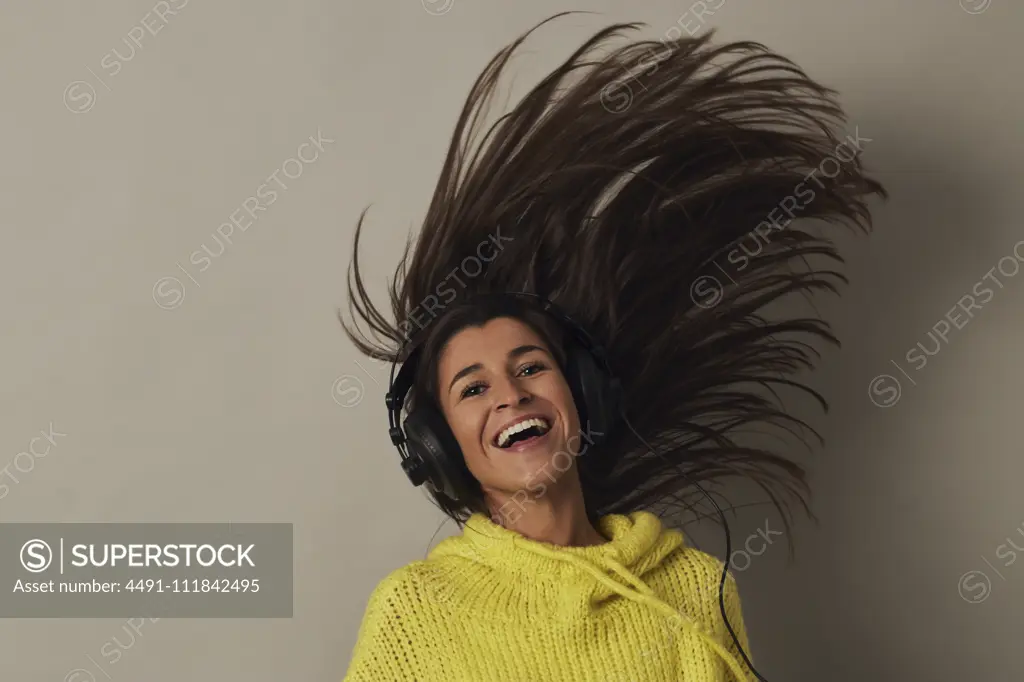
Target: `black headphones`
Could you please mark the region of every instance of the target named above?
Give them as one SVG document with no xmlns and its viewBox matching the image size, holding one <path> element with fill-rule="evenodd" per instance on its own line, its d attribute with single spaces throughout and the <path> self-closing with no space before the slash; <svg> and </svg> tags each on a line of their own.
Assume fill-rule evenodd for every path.
<svg viewBox="0 0 1024 682">
<path fill-rule="evenodd" d="M 413 384 L 422 349 L 421 345 L 410 350 L 396 378 L 395 371 L 404 349 L 397 354 L 391 370 L 390 386 L 385 398 L 389 421 L 389 434 L 402 459 L 402 468 L 415 487 L 425 483 L 458 503 L 469 500 L 473 482 L 458 445 L 444 417 L 438 410 L 427 404 L 419 405 L 409 413 L 399 428 L 401 414 L 407 395 Z M 543 296 L 525 292 L 507 292 L 495 294 L 478 294 L 478 296 L 497 296 L 526 300 L 537 304 L 541 310 L 559 322 L 571 335 L 566 353 L 566 365 L 563 369 L 578 412 L 580 424 L 593 444 L 601 442 L 619 419 L 622 395 L 621 382 L 615 377 L 603 348 L 578 324 Z"/>
</svg>

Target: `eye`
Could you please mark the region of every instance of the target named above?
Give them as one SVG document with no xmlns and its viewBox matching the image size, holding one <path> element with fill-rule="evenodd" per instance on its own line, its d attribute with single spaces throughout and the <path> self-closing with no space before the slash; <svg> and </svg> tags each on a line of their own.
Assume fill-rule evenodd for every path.
<svg viewBox="0 0 1024 682">
<path fill-rule="evenodd" d="M 531 376 L 548 368 L 543 363 L 539 362 L 534 362 L 526 365 L 520 370 L 520 375 Z"/>
<path fill-rule="evenodd" d="M 479 391 L 476 391 L 476 389 L 481 389 L 485 387 L 485 383 L 477 381 L 471 384 L 464 388 L 460 394 L 461 399 L 474 396 L 479 395 Z"/>
</svg>

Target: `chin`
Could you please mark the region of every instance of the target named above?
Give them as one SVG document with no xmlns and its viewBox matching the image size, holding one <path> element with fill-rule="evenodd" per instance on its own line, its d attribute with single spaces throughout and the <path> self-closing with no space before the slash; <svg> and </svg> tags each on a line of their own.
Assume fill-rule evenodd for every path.
<svg viewBox="0 0 1024 682">
<path fill-rule="evenodd" d="M 544 484 L 549 485 L 561 478 L 564 473 L 573 465 L 573 458 L 568 447 L 563 440 L 559 439 L 546 443 L 539 443 L 531 447 L 525 448 L 520 451 L 511 452 L 507 450 L 499 450 L 500 455 L 508 466 L 516 469 L 523 474 L 522 487 Z"/>
</svg>

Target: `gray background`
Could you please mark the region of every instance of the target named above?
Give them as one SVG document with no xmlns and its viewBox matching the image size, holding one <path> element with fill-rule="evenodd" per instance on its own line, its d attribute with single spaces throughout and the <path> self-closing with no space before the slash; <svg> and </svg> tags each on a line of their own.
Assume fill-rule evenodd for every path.
<svg viewBox="0 0 1024 682">
<path fill-rule="evenodd" d="M 691 2 L 457 0 L 425 9 L 420 1 L 188 2 L 112 76 L 102 63 L 155 6 L 147 0 L 100 3 L 5 2 L 0 18 L 3 73 L 0 277 L 2 403 L 0 521 L 259 521 L 295 523 L 295 614 L 293 620 L 148 621 L 131 640 L 123 620 L 11 620 L 0 623 L 0 658 L 5 680 L 89 682 L 87 675 L 115 680 L 338 680 L 345 670 L 368 593 L 387 572 L 424 555 L 442 518 L 406 480 L 387 438 L 383 405 L 385 370 L 355 355 L 336 323 L 354 222 L 370 202 L 365 258 L 378 295 L 397 260 L 395 248 L 422 219 L 457 115 L 473 78 L 498 48 L 556 9 L 596 10 L 545 28 L 514 63 L 514 98 L 594 31 L 615 19 L 646 21 L 645 37 L 660 38 L 690 10 Z M 1024 275 L 1003 279 L 1005 286 L 908 381 L 890 364 L 902 358 L 1024 236 L 1020 122 L 1024 116 L 1019 74 L 1024 7 L 1009 0 L 959 1 L 727 0 L 710 20 L 722 39 L 756 39 L 784 53 L 842 93 L 852 126 L 873 139 L 863 158 L 894 194 L 879 211 L 876 236 L 847 242 L 853 285 L 844 298 L 819 301 L 846 346 L 827 353 L 812 380 L 832 401 L 833 413 L 815 422 L 829 440 L 813 471 L 819 525 L 798 525 L 795 562 L 777 540 L 738 574 L 756 662 L 770 680 L 868 679 L 1003 680 L 1018 677 L 1024 562 L 1009 564 L 997 554 L 1024 521 L 1020 438 Z M 318 128 L 332 140 L 264 213 L 201 273 L 188 260 L 212 235 Z M 889 372 L 905 383 L 899 402 L 883 410 L 871 403 L 868 383 Z M 163 277 L 179 277 L 186 297 L 170 310 L 156 305 L 153 286 Z M 750 508 L 731 524 L 739 544 L 765 525 L 764 509 Z M 975 574 L 962 598 L 959 578 L 973 569 L 989 575 L 989 593 Z M 20 457 L 50 425 L 63 435 Z M 99 653 L 117 637 L 118 658 Z"/>
</svg>

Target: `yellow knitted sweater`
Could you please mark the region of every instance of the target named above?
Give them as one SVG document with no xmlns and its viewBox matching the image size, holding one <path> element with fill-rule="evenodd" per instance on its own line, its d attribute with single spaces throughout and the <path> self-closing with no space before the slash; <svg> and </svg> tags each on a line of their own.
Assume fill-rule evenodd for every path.
<svg viewBox="0 0 1024 682">
<path fill-rule="evenodd" d="M 640 510 L 627 515 L 607 515 L 597 525 L 608 543 L 585 547 L 566 547 L 530 540 L 478 513 L 468 520 L 461 534 L 441 541 L 426 558 L 391 572 L 371 593 L 344 682 L 712 682 L 755 679 L 736 650 L 722 617 L 717 597 L 723 562 L 685 544 L 680 531 L 663 528 L 657 515 Z M 726 583 L 725 604 L 730 624 L 750 656 L 735 582 L 730 574 Z"/>
</svg>

